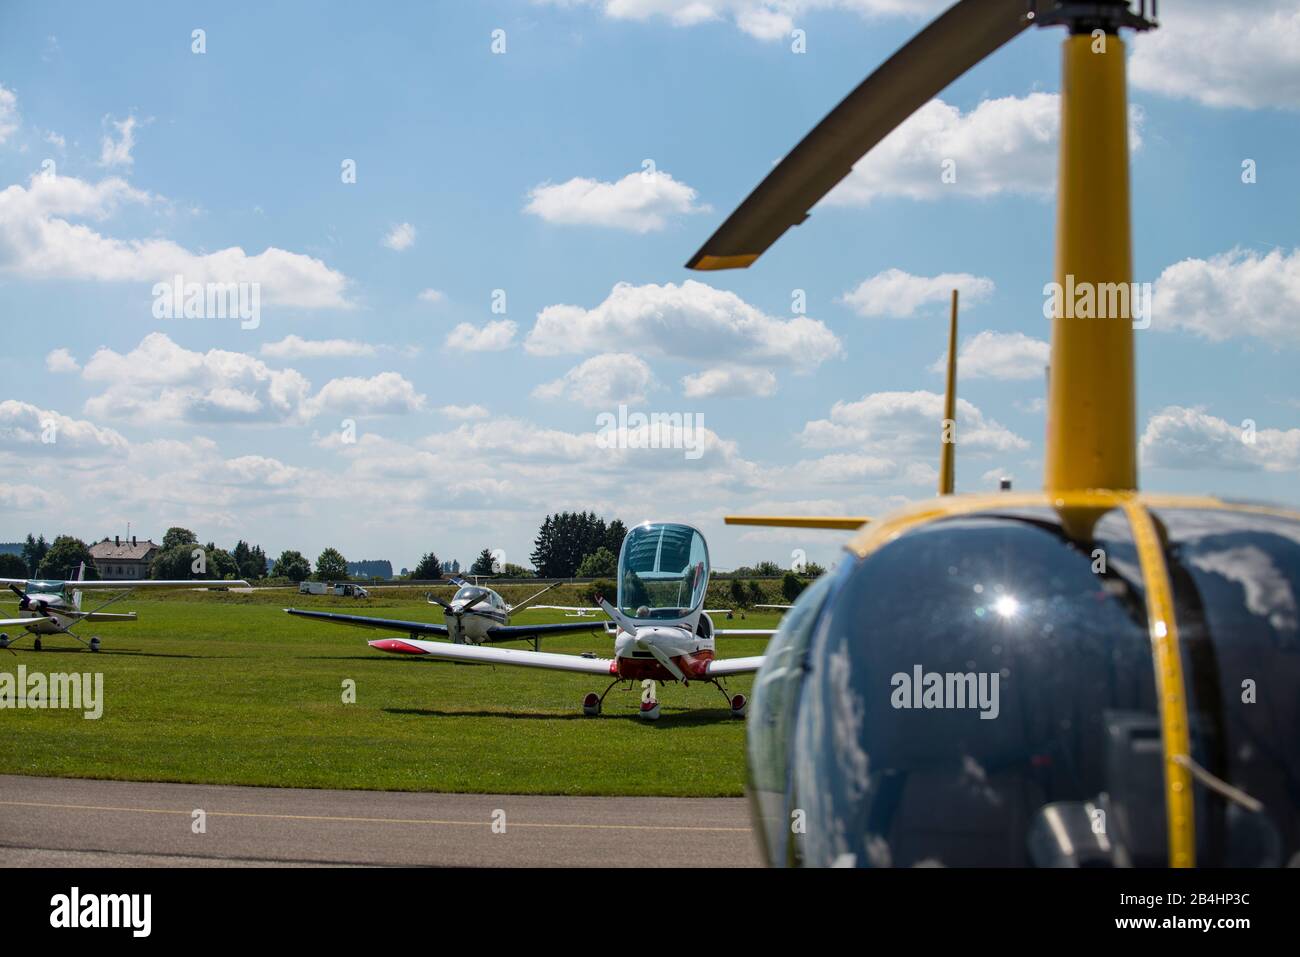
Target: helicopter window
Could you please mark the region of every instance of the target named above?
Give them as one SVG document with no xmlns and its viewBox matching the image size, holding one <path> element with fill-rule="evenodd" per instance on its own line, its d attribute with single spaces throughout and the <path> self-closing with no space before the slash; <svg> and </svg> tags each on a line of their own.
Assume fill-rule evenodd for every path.
<svg viewBox="0 0 1300 957">
<path fill-rule="evenodd" d="M 756 817 L 760 822 L 759 835 L 770 864 L 785 865 L 790 827 L 787 786 L 789 771 L 786 749 L 791 739 L 797 699 L 804 677 L 804 658 L 820 611 L 832 584 L 833 576 L 824 574 L 806 589 L 786 613 L 776 634 L 769 641 L 764 669 L 755 680 L 749 710 L 746 744 L 748 759 L 749 793 Z"/>
<path fill-rule="evenodd" d="M 1027 515 L 950 518 L 917 527 L 863 559 L 842 564 L 814 631 L 794 728 L 791 756 L 794 792 L 807 818 L 799 849 L 808 863 L 868 866 L 1012 866 L 1117 863 L 1163 866 L 1167 858 L 1160 732 L 1150 640 L 1129 526 L 1118 512 L 1103 516 L 1087 544 L 1069 540 L 1051 509 Z M 762 782 L 768 757 L 758 756 L 752 778 Z"/>
<path fill-rule="evenodd" d="M 1194 761 L 1264 805 L 1255 811 L 1196 785 L 1197 863 L 1229 867 L 1300 866 L 1300 825 L 1295 812 L 1300 803 L 1300 566 L 1300 521 L 1277 516 L 1227 510 L 1169 510 L 1157 513 L 1167 530 L 1169 563 L 1189 700 Z"/>
</svg>

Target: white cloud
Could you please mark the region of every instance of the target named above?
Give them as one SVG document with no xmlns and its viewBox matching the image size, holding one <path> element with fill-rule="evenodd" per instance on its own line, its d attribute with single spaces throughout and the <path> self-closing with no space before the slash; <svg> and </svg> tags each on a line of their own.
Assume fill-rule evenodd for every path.
<svg viewBox="0 0 1300 957">
<path fill-rule="evenodd" d="M 730 20 L 743 32 L 760 40 L 773 41 L 788 37 L 791 31 L 807 13 L 819 10 L 843 10 L 856 12 L 864 17 L 897 16 L 914 18 L 937 12 L 948 0 L 540 0 L 558 6 L 570 6 L 582 3 L 600 7 L 610 19 L 643 21 L 661 17 L 678 27 L 687 27 L 720 20 Z"/>
<path fill-rule="evenodd" d="M 47 370 L 52 373 L 74 373 L 80 371 L 80 365 L 70 351 L 65 348 L 58 348 L 48 353 L 45 360 Z"/>
<path fill-rule="evenodd" d="M 700 357 L 726 358 L 730 362 L 791 366 L 806 371 L 843 352 L 838 338 L 821 322 L 802 315 L 785 320 L 766 315 L 735 294 L 689 279 L 681 284 L 645 285 L 617 284 L 603 302 L 591 309 L 570 305 L 552 305 L 541 310 L 524 346 L 538 356 L 604 351 L 612 343 L 637 354 L 699 361 Z"/>
<path fill-rule="evenodd" d="M 128 443 L 124 437 L 112 429 L 99 427 L 89 421 L 74 419 L 55 411 L 43 409 L 32 404 L 15 400 L 0 401 L 0 448 L 15 449 L 61 451 L 94 454 L 114 454 L 126 450 Z"/>
<path fill-rule="evenodd" d="M 1265 254 L 1238 248 L 1205 260 L 1190 258 L 1165 268 L 1154 287 L 1152 327 L 1166 330 L 1180 327 L 1212 341 L 1221 341 L 1234 336 L 1250 336 L 1275 344 L 1300 344 L 1300 247 L 1287 252 L 1275 249 Z"/>
<path fill-rule="evenodd" d="M 592 357 L 571 369 L 561 378 L 539 386 L 532 392 L 535 397 L 545 399 L 562 399 L 594 408 L 606 408 L 623 403 L 642 403 L 656 383 L 651 369 L 642 359 L 628 353 L 608 353 Z"/>
<path fill-rule="evenodd" d="M 413 245 L 415 241 L 416 231 L 412 224 L 404 222 L 393 227 L 383 239 L 383 245 L 395 251 L 402 251 Z"/>
<path fill-rule="evenodd" d="M 1209 469 L 1240 471 L 1283 472 L 1300 470 L 1300 429 L 1256 429 L 1252 435 L 1244 425 L 1234 425 L 1199 408 L 1169 406 L 1150 417 L 1141 440 L 1142 465 L 1160 468 L 1199 471 Z"/>
<path fill-rule="evenodd" d="M 27 484 L 12 484 L 0 483 L 0 507 L 11 512 L 36 512 L 55 509 L 58 499 L 45 489 Z"/>
<path fill-rule="evenodd" d="M 1174 97 L 1191 99 L 1211 107 L 1300 109 L 1300 7 L 1292 0 L 1253 0 L 1249 3 L 1222 3 L 1217 0 L 1184 0 L 1162 20 L 1160 29 L 1135 36 L 1129 70 L 1134 87 Z"/>
<path fill-rule="evenodd" d="M 417 298 L 422 301 L 432 304 L 437 304 L 445 301 L 446 297 L 444 293 L 434 288 L 426 288 L 419 293 Z"/>
<path fill-rule="evenodd" d="M 310 381 L 295 369 L 276 369 L 245 353 L 213 349 L 203 353 L 184 349 L 163 333 L 152 333 L 125 355 L 103 347 L 83 367 L 85 381 L 104 384 L 104 391 L 85 402 L 86 413 L 97 418 L 149 424 L 216 423 L 303 423 L 322 413 L 342 412 L 352 416 L 385 415 L 419 411 L 425 401 L 402 376 L 388 371 L 367 379 L 350 377 L 328 381 L 314 397 Z"/>
<path fill-rule="evenodd" d="M 552 223 L 568 225 L 597 225 L 645 233 L 663 229 L 672 216 L 709 211 L 710 207 L 696 205 L 696 191 L 664 171 L 650 173 L 634 172 L 613 183 L 576 177 L 562 184 L 543 184 L 531 189 L 525 211 Z"/>
<path fill-rule="evenodd" d="M 938 98 L 928 102 L 882 140 L 823 201 L 830 206 L 864 205 L 879 197 L 901 197 L 926 201 L 948 196 L 981 197 L 1014 194 L 1048 197 L 1054 190 L 1057 170 L 1060 108 L 1059 95 L 1039 92 L 985 100 L 966 113 Z M 1141 146 L 1142 109 L 1135 104 L 1130 110 L 1130 148 L 1135 150 Z"/>
<path fill-rule="evenodd" d="M 682 379 L 683 393 L 687 398 L 738 397 L 768 397 L 776 393 L 777 383 L 775 375 L 767 369 L 730 367 L 710 368 L 696 374 L 687 375 Z"/>
<path fill-rule="evenodd" d="M 0 146 L 18 129 L 20 121 L 16 94 L 0 84 Z"/>
<path fill-rule="evenodd" d="M 468 323 L 460 323 L 449 332 L 444 341 L 445 347 L 456 351 L 475 352 L 505 350 L 512 344 L 517 331 L 517 324 L 512 320 L 494 320 L 480 328 Z"/>
<path fill-rule="evenodd" d="M 398 373 L 385 372 L 369 378 L 347 377 L 330 380 L 309 403 L 309 415 L 327 413 L 362 416 L 406 414 L 421 411 L 425 406 L 425 396 L 417 393 L 413 385 Z"/>
<path fill-rule="evenodd" d="M 54 146 L 60 150 L 66 149 L 66 141 L 63 136 L 54 131 L 47 131 L 44 137 L 45 141 Z"/>
<path fill-rule="evenodd" d="M 983 331 L 962 343 L 958 353 L 958 369 L 961 379 L 988 378 L 1003 380 L 1019 380 L 1042 379 L 1050 357 L 1050 343 L 1017 332 L 1009 333 Z M 940 356 L 931 367 L 931 371 L 941 373 L 946 370 L 947 358 L 945 354 Z"/>
<path fill-rule="evenodd" d="M 35 174 L 27 187 L 15 184 L 0 191 L 0 273 L 24 279 L 58 279 L 155 282 L 182 275 L 186 282 L 260 282 L 262 301 L 307 308 L 347 308 L 346 277 L 314 258 L 271 247 L 252 257 L 237 246 L 199 255 L 165 239 L 123 240 L 102 235 L 87 226 L 64 217 L 103 220 L 124 204 L 151 204 L 156 198 L 114 177 L 93 184 L 70 176 Z"/>
<path fill-rule="evenodd" d="M 358 341 L 337 339 L 321 340 L 310 340 L 294 335 L 289 335 L 277 342 L 263 344 L 259 352 L 263 357 L 288 360 L 307 358 L 341 358 L 372 357 L 376 355 L 376 348 L 368 343 Z"/>
<path fill-rule="evenodd" d="M 437 412 L 445 418 L 462 421 L 487 418 L 490 412 L 483 406 L 477 404 L 465 405 L 453 405 L 440 406 Z"/>
<path fill-rule="evenodd" d="M 134 146 L 134 131 L 138 123 L 134 116 L 128 116 L 125 120 L 117 121 L 108 117 L 104 118 L 118 131 L 118 138 L 114 139 L 111 133 L 105 134 L 101 141 L 101 150 L 100 165 L 106 167 L 133 165 L 132 151 Z"/>
<path fill-rule="evenodd" d="M 947 273 L 932 277 L 916 276 L 894 267 L 863 281 L 854 289 L 845 294 L 838 300 L 863 317 L 909 318 L 923 308 L 949 304 L 953 288 L 958 289 L 962 305 L 972 305 L 989 299 L 995 291 L 995 283 L 990 279 L 965 273 Z"/>
<path fill-rule="evenodd" d="M 944 397 L 927 391 L 883 392 L 866 395 L 859 401 L 834 403 L 828 419 L 808 421 L 799 437 L 804 444 L 816 448 L 857 447 L 868 453 L 897 455 L 909 452 L 932 452 L 936 461 L 942 432 Z M 956 435 L 959 450 L 1003 452 L 1028 448 L 1028 442 L 994 420 L 986 417 L 975 405 L 958 398 Z"/>
</svg>

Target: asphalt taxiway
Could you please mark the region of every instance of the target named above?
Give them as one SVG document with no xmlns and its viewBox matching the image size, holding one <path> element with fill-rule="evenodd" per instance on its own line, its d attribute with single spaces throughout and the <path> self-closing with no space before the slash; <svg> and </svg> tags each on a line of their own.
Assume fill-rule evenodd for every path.
<svg viewBox="0 0 1300 957">
<path fill-rule="evenodd" d="M 0 866 L 430 866 L 485 867 L 530 866 L 603 867 L 705 866 L 742 867 L 760 864 L 745 799 L 488 795 L 265 788 L 51 778 L 0 775 Z"/>
</svg>

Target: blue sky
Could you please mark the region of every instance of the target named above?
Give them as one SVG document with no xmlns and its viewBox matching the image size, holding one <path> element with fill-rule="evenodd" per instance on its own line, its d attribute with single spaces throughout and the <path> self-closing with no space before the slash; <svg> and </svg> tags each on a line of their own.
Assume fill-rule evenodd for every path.
<svg viewBox="0 0 1300 957">
<path fill-rule="evenodd" d="M 942 4 L 885 0 L 501 0 L 359 7 L 353 4 L 184 5 L 7 4 L 0 11 L 0 313 L 8 336 L 0 363 L 0 540 L 70 532 L 87 539 L 183 524 L 224 545 L 242 536 L 265 546 L 414 563 L 425 550 L 467 561 L 487 546 L 523 563 L 545 512 L 590 507 L 609 517 L 686 519 L 703 527 L 720 567 L 769 558 L 788 565 L 793 548 L 831 562 L 841 536 L 725 529 L 721 514 L 747 510 L 874 513 L 933 493 L 947 287 L 963 287 L 958 490 L 995 488 L 998 474 L 1035 488 L 1041 479 L 1045 283 L 1051 279 L 1059 31 L 1031 31 L 959 80 L 749 271 L 693 275 L 681 265 L 780 156 Z M 1300 340 L 1300 3 L 1261 1 L 1250 15 L 1189 0 L 1162 5 L 1163 29 L 1132 44 L 1135 280 L 1156 284 L 1154 327 L 1137 333 L 1144 487 L 1300 503 L 1300 394 L 1293 377 Z M 256 330 L 226 319 L 156 319 L 152 288 L 178 265 L 195 281 L 258 281 L 263 299 Z M 701 414 L 711 444 L 693 461 L 679 449 L 599 449 L 595 418 L 623 402 L 634 411 Z M 954 159 L 958 182 L 940 183 L 941 160 Z M 791 30 L 804 30 L 806 53 L 793 53 Z M 205 30 L 206 53 L 192 52 L 193 30 Z M 47 421 L 59 423 L 55 443 L 39 440 Z M 356 183 L 341 181 L 344 161 L 356 161 Z M 1242 183 L 1243 161 L 1254 160 L 1256 182 Z"/>
</svg>

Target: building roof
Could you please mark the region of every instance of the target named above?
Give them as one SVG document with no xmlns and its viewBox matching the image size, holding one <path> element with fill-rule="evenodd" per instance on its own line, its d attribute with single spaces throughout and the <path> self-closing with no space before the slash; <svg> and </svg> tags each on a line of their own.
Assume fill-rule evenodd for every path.
<svg viewBox="0 0 1300 957">
<path fill-rule="evenodd" d="M 133 545 L 132 540 L 124 540 L 106 538 L 90 546 L 89 550 L 93 559 L 98 560 L 118 561 L 143 560 L 147 559 L 160 546 L 150 540 L 141 541 L 137 540 Z"/>
</svg>

